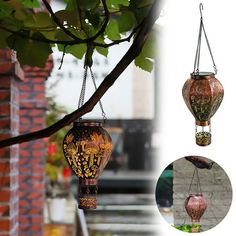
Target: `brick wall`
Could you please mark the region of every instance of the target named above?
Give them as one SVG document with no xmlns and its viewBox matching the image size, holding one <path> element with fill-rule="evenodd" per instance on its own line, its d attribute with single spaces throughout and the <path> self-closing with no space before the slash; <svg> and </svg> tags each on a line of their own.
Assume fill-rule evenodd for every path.
<svg viewBox="0 0 236 236">
<path fill-rule="evenodd" d="M 199 169 L 199 174 L 202 192 L 208 203 L 208 207 L 201 219 L 201 224 L 204 231 L 213 227 L 219 223 L 223 219 L 227 213 L 231 204 L 232 196 L 232 191 L 230 181 L 228 177 L 224 171 L 220 166 L 215 163 L 211 170 Z M 188 194 L 189 187 L 193 175 L 194 167 L 190 162 L 184 159 L 180 159 L 174 162 L 174 180 L 173 184 L 174 198 L 174 224 L 179 225 L 184 223 L 189 224 L 191 223 L 190 219 L 185 210 L 184 206 L 184 202 Z M 191 192 L 196 192 L 196 177 Z"/>
<path fill-rule="evenodd" d="M 44 178 L 45 174 L 44 171 L 46 148 L 46 143 L 43 139 L 39 140 L 21 144 L 20 147 L 20 154 L 19 171 L 20 175 L 19 180 L 20 189 L 19 196 L 19 224 L 20 222 L 19 233 L 20 236 L 43 236 L 43 220 L 44 198 L 45 191 L 44 188 Z M 20 86 L 20 133 L 27 133 L 44 128 L 45 124 L 46 103 L 45 96 L 45 82 L 52 68 L 52 62 L 51 59 L 43 70 L 38 68 L 24 67 L 25 77 L 25 81 Z"/>
<path fill-rule="evenodd" d="M 19 148 L 18 144 L 13 146 L 0 149 L 0 236 L 18 236 L 18 206 L 19 205 L 18 190 L 19 186 L 18 181 Z M 16 62 L 15 57 L 10 50 L 0 50 L 0 140 L 5 139 L 18 134 L 19 122 L 19 92 L 18 88 L 19 82 L 24 76 L 23 72 L 20 68 L 19 64 Z"/>
</svg>

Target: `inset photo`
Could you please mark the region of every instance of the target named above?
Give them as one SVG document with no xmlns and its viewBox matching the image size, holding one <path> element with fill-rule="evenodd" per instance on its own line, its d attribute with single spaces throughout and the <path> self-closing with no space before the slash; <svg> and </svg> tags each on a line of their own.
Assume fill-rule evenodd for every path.
<svg viewBox="0 0 236 236">
<path fill-rule="evenodd" d="M 160 213 L 171 226 L 182 231 L 192 233 L 204 232 L 218 225 L 224 218 L 227 214 L 230 208 L 232 200 L 232 188 L 230 180 L 223 168 L 210 159 L 200 156 L 186 156 L 175 161 L 168 166 L 167 166 L 158 179 L 156 187 L 156 202 Z"/>
</svg>

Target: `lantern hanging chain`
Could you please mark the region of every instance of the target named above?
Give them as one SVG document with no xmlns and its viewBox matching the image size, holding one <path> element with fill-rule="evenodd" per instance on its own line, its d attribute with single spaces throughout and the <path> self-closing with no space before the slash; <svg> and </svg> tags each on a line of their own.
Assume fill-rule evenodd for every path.
<svg viewBox="0 0 236 236">
<path fill-rule="evenodd" d="M 207 45 L 213 64 L 213 68 L 216 75 L 217 73 L 217 69 L 214 58 L 212 52 L 209 42 L 206 32 L 205 27 L 203 21 L 203 14 L 202 16 L 203 5 L 201 2 L 199 6 L 200 12 L 200 23 L 198 39 L 197 47 L 195 56 L 194 65 L 194 74 L 199 74 L 199 69 L 200 57 L 201 43 L 202 31 L 203 31 Z"/>
<path fill-rule="evenodd" d="M 107 118 L 106 119 L 106 115 L 102 104 L 101 100 L 99 100 L 99 104 L 102 114 L 102 115 L 104 122 L 105 122 Z M 90 66 L 89 68 L 91 76 L 94 86 L 95 90 L 97 90 L 97 87 L 94 75 Z"/>
<path fill-rule="evenodd" d="M 197 190 L 200 190 L 200 193 L 202 193 L 201 184 L 200 185 L 200 180 L 197 167 L 195 167 L 194 170 L 192 178 L 190 184 L 188 192 L 189 195 L 192 188 L 193 182 L 195 175 L 196 173 L 197 179 Z"/>
<path fill-rule="evenodd" d="M 78 107 L 79 109 L 82 105 L 83 107 L 84 102 L 86 86 L 88 70 L 88 67 L 91 75 L 91 77 L 96 91 L 97 89 L 97 88 L 94 75 L 91 68 L 93 63 L 92 56 L 94 49 L 94 47 L 89 45 L 87 45 L 87 51 L 85 57 L 84 68 L 84 72 L 82 86 L 79 100 Z M 104 123 L 105 123 L 106 119 L 107 119 L 103 107 L 101 100 L 99 100 L 99 105 L 102 112 L 102 115 Z"/>
<path fill-rule="evenodd" d="M 78 107 L 80 108 L 84 103 L 85 94 L 86 86 L 87 74 L 88 66 L 85 66 L 85 68 L 83 78 L 82 86 L 79 100 Z"/>
</svg>

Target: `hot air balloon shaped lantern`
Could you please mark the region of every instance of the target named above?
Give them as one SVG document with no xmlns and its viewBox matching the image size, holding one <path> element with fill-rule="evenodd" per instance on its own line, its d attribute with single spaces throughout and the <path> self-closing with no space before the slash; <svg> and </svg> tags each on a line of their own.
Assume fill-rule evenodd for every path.
<svg viewBox="0 0 236 236">
<path fill-rule="evenodd" d="M 69 165 L 75 174 L 75 175 L 79 177 L 78 194 L 78 207 L 82 209 L 95 209 L 97 205 L 97 186 L 98 178 L 108 162 L 112 152 L 112 142 L 111 138 L 106 130 L 102 126 L 102 122 L 93 121 L 89 121 L 78 119 L 78 121 L 74 122 L 73 128 L 69 130 L 65 137 L 63 141 L 63 149 L 65 157 Z M 96 90 L 96 85 L 93 73 L 92 74 L 91 65 L 92 65 L 91 60 L 88 61 L 91 63 L 86 62 L 82 87 L 79 102 L 79 107 L 83 106 L 85 92 L 87 73 L 88 68 L 89 70 Z M 101 101 L 99 101 L 100 107 L 102 111 L 103 118 L 104 122 L 106 118 L 102 105 Z"/>
<path fill-rule="evenodd" d="M 185 83 L 182 90 L 183 97 L 186 104 L 188 108 L 192 114 L 195 118 L 196 129 L 195 130 L 195 136 L 197 145 L 204 146 L 211 144 L 211 117 L 215 114 L 221 103 L 223 99 L 224 93 L 224 89 L 222 85 L 219 81 L 215 76 L 217 74 L 217 70 L 208 39 L 206 33 L 203 21 L 202 12 L 203 6 L 201 3 L 199 6 L 201 16 L 200 21 L 200 25 L 198 41 L 195 59 L 194 66 L 194 70 L 191 74 L 189 79 Z M 206 41 L 210 54 L 213 64 L 214 72 L 199 72 L 200 55 L 201 41 L 202 32 L 205 37 Z"/>
<path fill-rule="evenodd" d="M 205 169 L 209 170 L 211 169 L 214 162 L 208 162 L 202 158 L 198 156 L 189 156 L 184 158 L 186 159 L 186 160 L 191 162 L 194 166 L 194 170 L 191 182 L 189 187 L 188 196 L 185 200 L 184 205 L 187 213 L 191 219 L 192 225 L 193 225 L 192 230 L 192 232 L 198 232 L 199 229 L 194 227 L 199 224 L 200 224 L 200 220 L 207 208 L 207 201 L 203 195 L 199 176 L 198 169 Z M 197 187 L 197 191 L 195 192 L 191 192 L 193 181 L 195 177 L 197 178 L 196 187 Z"/>
</svg>

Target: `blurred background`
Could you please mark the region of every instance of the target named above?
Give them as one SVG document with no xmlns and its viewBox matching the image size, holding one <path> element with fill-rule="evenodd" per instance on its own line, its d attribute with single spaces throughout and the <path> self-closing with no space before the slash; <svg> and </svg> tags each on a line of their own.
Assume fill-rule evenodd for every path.
<svg viewBox="0 0 236 236">
<path fill-rule="evenodd" d="M 47 179 L 46 183 L 47 197 L 45 204 L 45 234 L 49 235 L 118 236 L 156 235 L 158 230 L 157 215 L 157 209 L 155 201 L 155 187 L 157 179 L 155 172 L 158 157 L 159 139 L 157 116 L 158 110 L 157 102 L 158 72 L 158 54 L 152 74 L 145 72 L 131 64 L 104 96 L 102 102 L 107 118 L 105 126 L 113 141 L 113 151 L 109 162 L 99 179 L 98 186 L 98 206 L 96 210 L 85 211 L 77 209 L 76 197 L 78 186 L 78 178 L 73 175 L 68 167 L 61 148 L 63 139 L 70 127 L 61 130 L 48 139 L 48 154 L 46 158 L 46 169 Z M 53 55 L 54 67 L 51 76 L 47 82 L 47 100 L 48 104 L 47 125 L 51 124 L 70 112 L 77 109 L 84 71 L 82 62 L 69 55 L 65 56 L 62 69 L 58 70 L 60 64 L 62 53 L 55 51 Z M 126 44 L 111 48 L 108 58 L 94 53 L 92 70 L 98 87 L 104 78 L 119 61 L 131 44 Z M 98 104 L 94 110 L 82 118 L 94 120 L 102 120 L 101 109 Z M 94 91 L 94 86 L 90 77 L 88 76 L 86 88 L 85 101 Z M 53 1 L 53 9 L 58 10 L 62 7 L 62 1 Z M 156 34 L 160 33 L 161 26 L 156 24 L 153 30 Z"/>
</svg>

